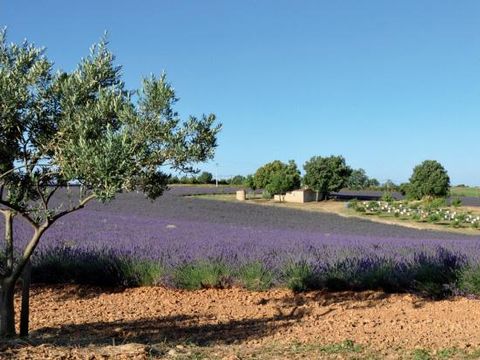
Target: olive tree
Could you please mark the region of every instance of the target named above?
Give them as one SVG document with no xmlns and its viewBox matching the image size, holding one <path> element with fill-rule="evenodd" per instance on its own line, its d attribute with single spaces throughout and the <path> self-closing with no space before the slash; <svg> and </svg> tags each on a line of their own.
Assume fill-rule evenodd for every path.
<svg viewBox="0 0 480 360">
<path fill-rule="evenodd" d="M 304 183 L 316 192 L 316 200 L 323 199 L 331 192 L 338 191 L 346 185 L 349 177 L 352 173 L 352 169 L 346 165 L 345 159 L 341 156 L 330 156 L 328 157 L 314 156 L 304 164 L 305 175 L 304 176 Z"/>
<path fill-rule="evenodd" d="M 54 72 L 44 50 L 26 42 L 22 44 L 7 44 L 5 31 L 0 31 L 0 211 L 5 217 L 5 241 L 0 263 L 0 337 L 15 337 L 14 288 L 45 232 L 62 217 L 80 209 L 95 199 L 104 202 L 113 199 L 117 193 L 135 190 L 143 191 L 151 200 L 159 197 L 167 187 L 168 175 L 163 171 L 167 168 L 188 172 L 194 170 L 194 164 L 212 158 L 216 145 L 216 135 L 220 128 L 213 114 L 181 121 L 172 107 L 177 100 L 174 91 L 164 75 L 145 78 L 141 90 L 134 92 L 126 90 L 121 78 L 121 67 L 114 65 L 114 57 L 103 40 L 92 48 L 89 56 L 81 60 L 73 72 Z M 23 249 L 19 249 L 14 245 L 13 220 L 15 216 L 23 218 L 32 227 L 32 236 Z M 55 204 L 54 194 L 64 186 L 73 183 L 79 186 L 75 200 L 68 204 Z"/>
<path fill-rule="evenodd" d="M 420 199 L 426 196 L 439 197 L 444 197 L 449 194 L 450 186 L 450 179 L 446 170 L 440 163 L 434 160 L 426 160 L 414 167 L 412 175 L 409 180 L 409 184 L 405 188 L 407 196 L 411 198 Z"/>
</svg>

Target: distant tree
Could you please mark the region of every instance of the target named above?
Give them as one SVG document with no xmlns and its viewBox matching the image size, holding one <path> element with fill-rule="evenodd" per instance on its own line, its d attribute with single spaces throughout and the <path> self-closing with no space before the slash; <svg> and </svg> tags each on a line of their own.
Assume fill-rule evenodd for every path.
<svg viewBox="0 0 480 360">
<path fill-rule="evenodd" d="M 289 184 L 287 191 L 292 190 L 299 187 L 301 182 L 300 173 L 295 163 L 292 159 L 286 164 L 276 159 L 275 161 L 268 163 L 257 169 L 253 178 L 255 187 L 259 189 L 264 189 L 264 194 L 267 198 L 276 194 L 269 191 L 278 188 L 272 185 L 273 181 L 278 184 L 278 174 L 286 177 Z M 285 187 L 277 187 L 282 189 Z"/>
<path fill-rule="evenodd" d="M 298 170 L 297 166 L 293 160 L 291 160 L 286 164 L 278 160 L 276 160 L 262 166 L 255 172 L 254 177 L 254 181 L 257 188 L 264 188 L 270 183 L 272 178 L 275 173 L 283 172 L 288 174 L 295 178 L 299 186 L 300 182 L 300 173 Z"/>
<path fill-rule="evenodd" d="M 242 185 L 246 188 L 248 189 L 255 190 L 257 189 L 256 186 L 255 182 L 254 177 L 253 175 L 247 175 Z"/>
<path fill-rule="evenodd" d="M 439 197 L 445 197 L 449 194 L 450 186 L 450 179 L 446 170 L 440 163 L 434 160 L 427 160 L 414 167 L 407 191 L 407 195 L 412 198 L 420 199 L 426 196 Z"/>
<path fill-rule="evenodd" d="M 194 171 L 194 164 L 212 158 L 216 144 L 216 135 L 220 129 L 213 114 L 199 119 L 192 117 L 182 123 L 172 108 L 177 100 L 173 89 L 163 76 L 145 78 L 135 102 L 121 80 L 121 68 L 114 65 L 114 58 L 104 41 L 92 48 L 90 56 L 83 59 L 73 72 L 61 72 L 54 74 L 43 50 L 25 42 L 21 45 L 7 44 L 4 30 L 0 35 L 0 212 L 4 215 L 6 227 L 4 253 L 0 258 L 0 337 L 15 337 L 14 289 L 44 233 L 63 216 L 81 209 L 95 199 L 105 202 L 113 199 L 118 192 L 140 190 L 152 199 L 159 197 L 166 188 L 169 176 L 161 171 L 161 165 L 180 171 Z M 14 216 L 19 216 L 32 226 L 33 236 L 17 257 L 12 234 Z M 58 207 L 50 202 L 57 190 L 73 181 L 80 186 L 71 203 Z M 24 321 L 21 325 L 21 336 L 27 332 Z"/>
<path fill-rule="evenodd" d="M 253 180 L 255 184 L 255 188 L 264 189 L 271 180 L 272 176 L 277 172 L 281 171 L 287 165 L 282 162 L 278 160 L 276 160 L 269 163 L 265 164 L 256 170 L 255 174 L 253 176 Z"/>
<path fill-rule="evenodd" d="M 293 173 L 287 169 L 283 169 L 278 172 L 274 173 L 271 178 L 269 183 L 266 185 L 265 189 L 268 194 L 275 195 L 285 195 L 289 191 L 296 189 L 300 186 L 300 182 L 297 173 Z"/>
<path fill-rule="evenodd" d="M 399 192 L 403 195 L 405 196 L 406 195 L 409 193 L 409 189 L 410 183 L 406 182 L 408 183 L 401 183 L 399 186 Z"/>
<path fill-rule="evenodd" d="M 180 183 L 180 179 L 176 176 L 170 176 L 168 180 L 168 184 L 176 184 Z"/>
<path fill-rule="evenodd" d="M 315 200 L 324 199 L 331 192 L 338 191 L 346 185 L 349 177 L 352 173 L 352 169 L 346 165 L 345 159 L 341 156 L 331 156 L 327 157 L 315 156 L 304 164 L 305 175 L 304 180 L 305 185 L 317 192 L 317 199 Z"/>
<path fill-rule="evenodd" d="M 390 192 L 399 190 L 399 185 L 398 185 L 394 182 L 392 180 L 388 179 L 381 185 L 381 189 L 385 191 Z"/>
<path fill-rule="evenodd" d="M 365 170 L 361 168 L 359 169 L 354 169 L 351 173 L 347 180 L 346 187 L 352 190 L 361 190 L 365 189 L 370 185 L 369 180 L 370 180 L 366 174 Z"/>
<path fill-rule="evenodd" d="M 375 188 L 380 186 L 380 182 L 375 178 L 369 178 L 368 183 L 368 188 Z"/>
<path fill-rule="evenodd" d="M 244 176 L 240 175 L 237 175 L 227 180 L 228 184 L 233 185 L 242 185 L 245 181 L 246 178 Z"/>
<path fill-rule="evenodd" d="M 202 184 L 208 184 L 212 183 L 213 177 L 213 175 L 209 172 L 203 171 L 197 178 L 197 183 Z"/>
</svg>

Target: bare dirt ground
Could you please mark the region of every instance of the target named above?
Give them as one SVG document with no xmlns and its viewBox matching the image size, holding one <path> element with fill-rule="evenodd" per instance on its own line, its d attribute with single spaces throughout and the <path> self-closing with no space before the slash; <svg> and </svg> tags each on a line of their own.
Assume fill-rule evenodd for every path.
<svg viewBox="0 0 480 360">
<path fill-rule="evenodd" d="M 41 359 L 51 358 L 76 359 L 132 358 L 219 359 L 340 358 L 411 358 L 428 359 L 433 357 L 414 357 L 420 354 L 432 354 L 441 358 L 446 354 L 455 358 L 474 357 L 480 347 L 480 300 L 461 298 L 439 301 L 432 301 L 407 294 L 387 294 L 379 292 L 347 293 L 334 293 L 312 292 L 301 294 L 279 289 L 262 292 L 233 289 L 189 291 L 168 289 L 161 287 L 144 287 L 115 292 L 106 292 L 99 289 L 70 285 L 53 287 L 39 286 L 33 288 L 31 303 L 31 338 L 27 341 L 15 341 L 0 343 L 0 358 Z"/>
</svg>

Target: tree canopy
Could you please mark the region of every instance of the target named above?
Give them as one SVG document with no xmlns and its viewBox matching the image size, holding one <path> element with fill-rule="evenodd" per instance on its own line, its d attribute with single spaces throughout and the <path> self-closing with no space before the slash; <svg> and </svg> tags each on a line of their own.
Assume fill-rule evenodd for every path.
<svg viewBox="0 0 480 360">
<path fill-rule="evenodd" d="M 194 165 L 213 157 L 219 125 L 215 124 L 215 115 L 211 114 L 182 121 L 173 108 L 177 100 L 174 90 L 164 75 L 146 77 L 139 91 L 127 91 L 121 77 L 121 67 L 116 65 L 105 40 L 92 47 L 89 56 L 81 60 L 76 69 L 71 72 L 59 71 L 54 73 L 52 62 L 47 59 L 45 50 L 27 42 L 20 44 L 7 44 L 5 31 L 0 31 L 0 211 L 5 215 L 7 232 L 6 241 L 6 261 L 0 269 L 0 335 L 11 335 L 15 332 L 13 318 L 13 288 L 44 232 L 62 216 L 82 208 L 93 199 L 108 201 L 118 192 L 140 190 L 152 199 L 159 197 L 167 187 L 168 175 L 164 172 L 166 168 L 188 172 L 194 170 Z M 22 216 L 34 228 L 34 234 L 18 259 L 14 259 L 11 217 Z M 70 206 L 57 207 L 52 205 L 51 200 L 57 190 L 63 186 L 72 183 L 80 186 L 76 199 Z"/>
<path fill-rule="evenodd" d="M 448 195 L 450 190 L 450 179 L 446 170 L 440 163 L 434 160 L 426 160 L 414 167 L 412 175 L 409 180 L 410 182 L 405 188 L 408 197 L 418 199 L 420 199 L 426 196 L 439 197 L 444 197 Z"/>
<path fill-rule="evenodd" d="M 347 180 L 346 185 L 349 189 L 354 190 L 363 190 L 372 187 L 378 186 L 380 185 L 377 179 L 368 177 L 364 169 L 361 168 L 357 169 L 353 169 L 350 175 Z"/>
<path fill-rule="evenodd" d="M 197 180 L 198 183 L 203 184 L 210 184 L 213 180 L 213 174 L 209 172 L 203 171 L 205 172 L 200 173 L 196 180 Z"/>
<path fill-rule="evenodd" d="M 346 165 L 345 159 L 341 156 L 330 156 L 328 157 L 314 156 L 304 164 L 305 175 L 304 180 L 305 185 L 316 191 L 321 199 L 325 198 L 330 192 L 338 191 L 347 184 L 347 181 L 352 171 L 351 168 Z"/>
<path fill-rule="evenodd" d="M 276 194 L 281 194 L 299 187 L 301 182 L 300 173 L 295 163 L 292 159 L 286 164 L 278 160 L 275 160 L 258 168 L 253 177 L 254 186 L 258 189 L 264 189 L 269 196 Z"/>
</svg>

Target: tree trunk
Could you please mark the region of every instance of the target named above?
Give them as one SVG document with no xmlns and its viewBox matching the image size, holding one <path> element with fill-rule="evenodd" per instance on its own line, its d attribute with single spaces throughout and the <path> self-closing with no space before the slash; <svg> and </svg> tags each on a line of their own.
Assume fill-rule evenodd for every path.
<svg viewBox="0 0 480 360">
<path fill-rule="evenodd" d="M 14 262 L 13 255 L 13 221 L 14 213 L 8 210 L 4 210 L 5 224 L 5 242 L 6 244 L 5 249 L 7 277 L 11 275 L 13 270 L 13 260 Z"/>
<path fill-rule="evenodd" d="M 3 212 L 5 220 L 5 246 L 6 268 L 6 273 L 4 278 L 0 280 L 0 338 L 13 337 L 16 335 L 15 330 L 14 298 L 15 281 L 12 279 L 13 265 L 13 228 L 12 230 L 14 213 L 8 210 L 4 210 Z"/>
<path fill-rule="evenodd" d="M 8 279 L 3 279 L 0 285 L 0 338 L 14 337 L 16 335 L 15 328 L 14 296 L 14 292 L 15 284 L 11 279 L 7 278 Z"/>
<path fill-rule="evenodd" d="M 316 191 L 316 202 L 320 201 L 319 200 L 319 191 Z"/>
<path fill-rule="evenodd" d="M 20 337 L 28 337 L 29 325 L 29 293 L 31 281 L 31 261 L 28 262 L 24 269 L 21 280 L 22 280 L 22 298 L 21 303 L 20 326 Z"/>
</svg>

